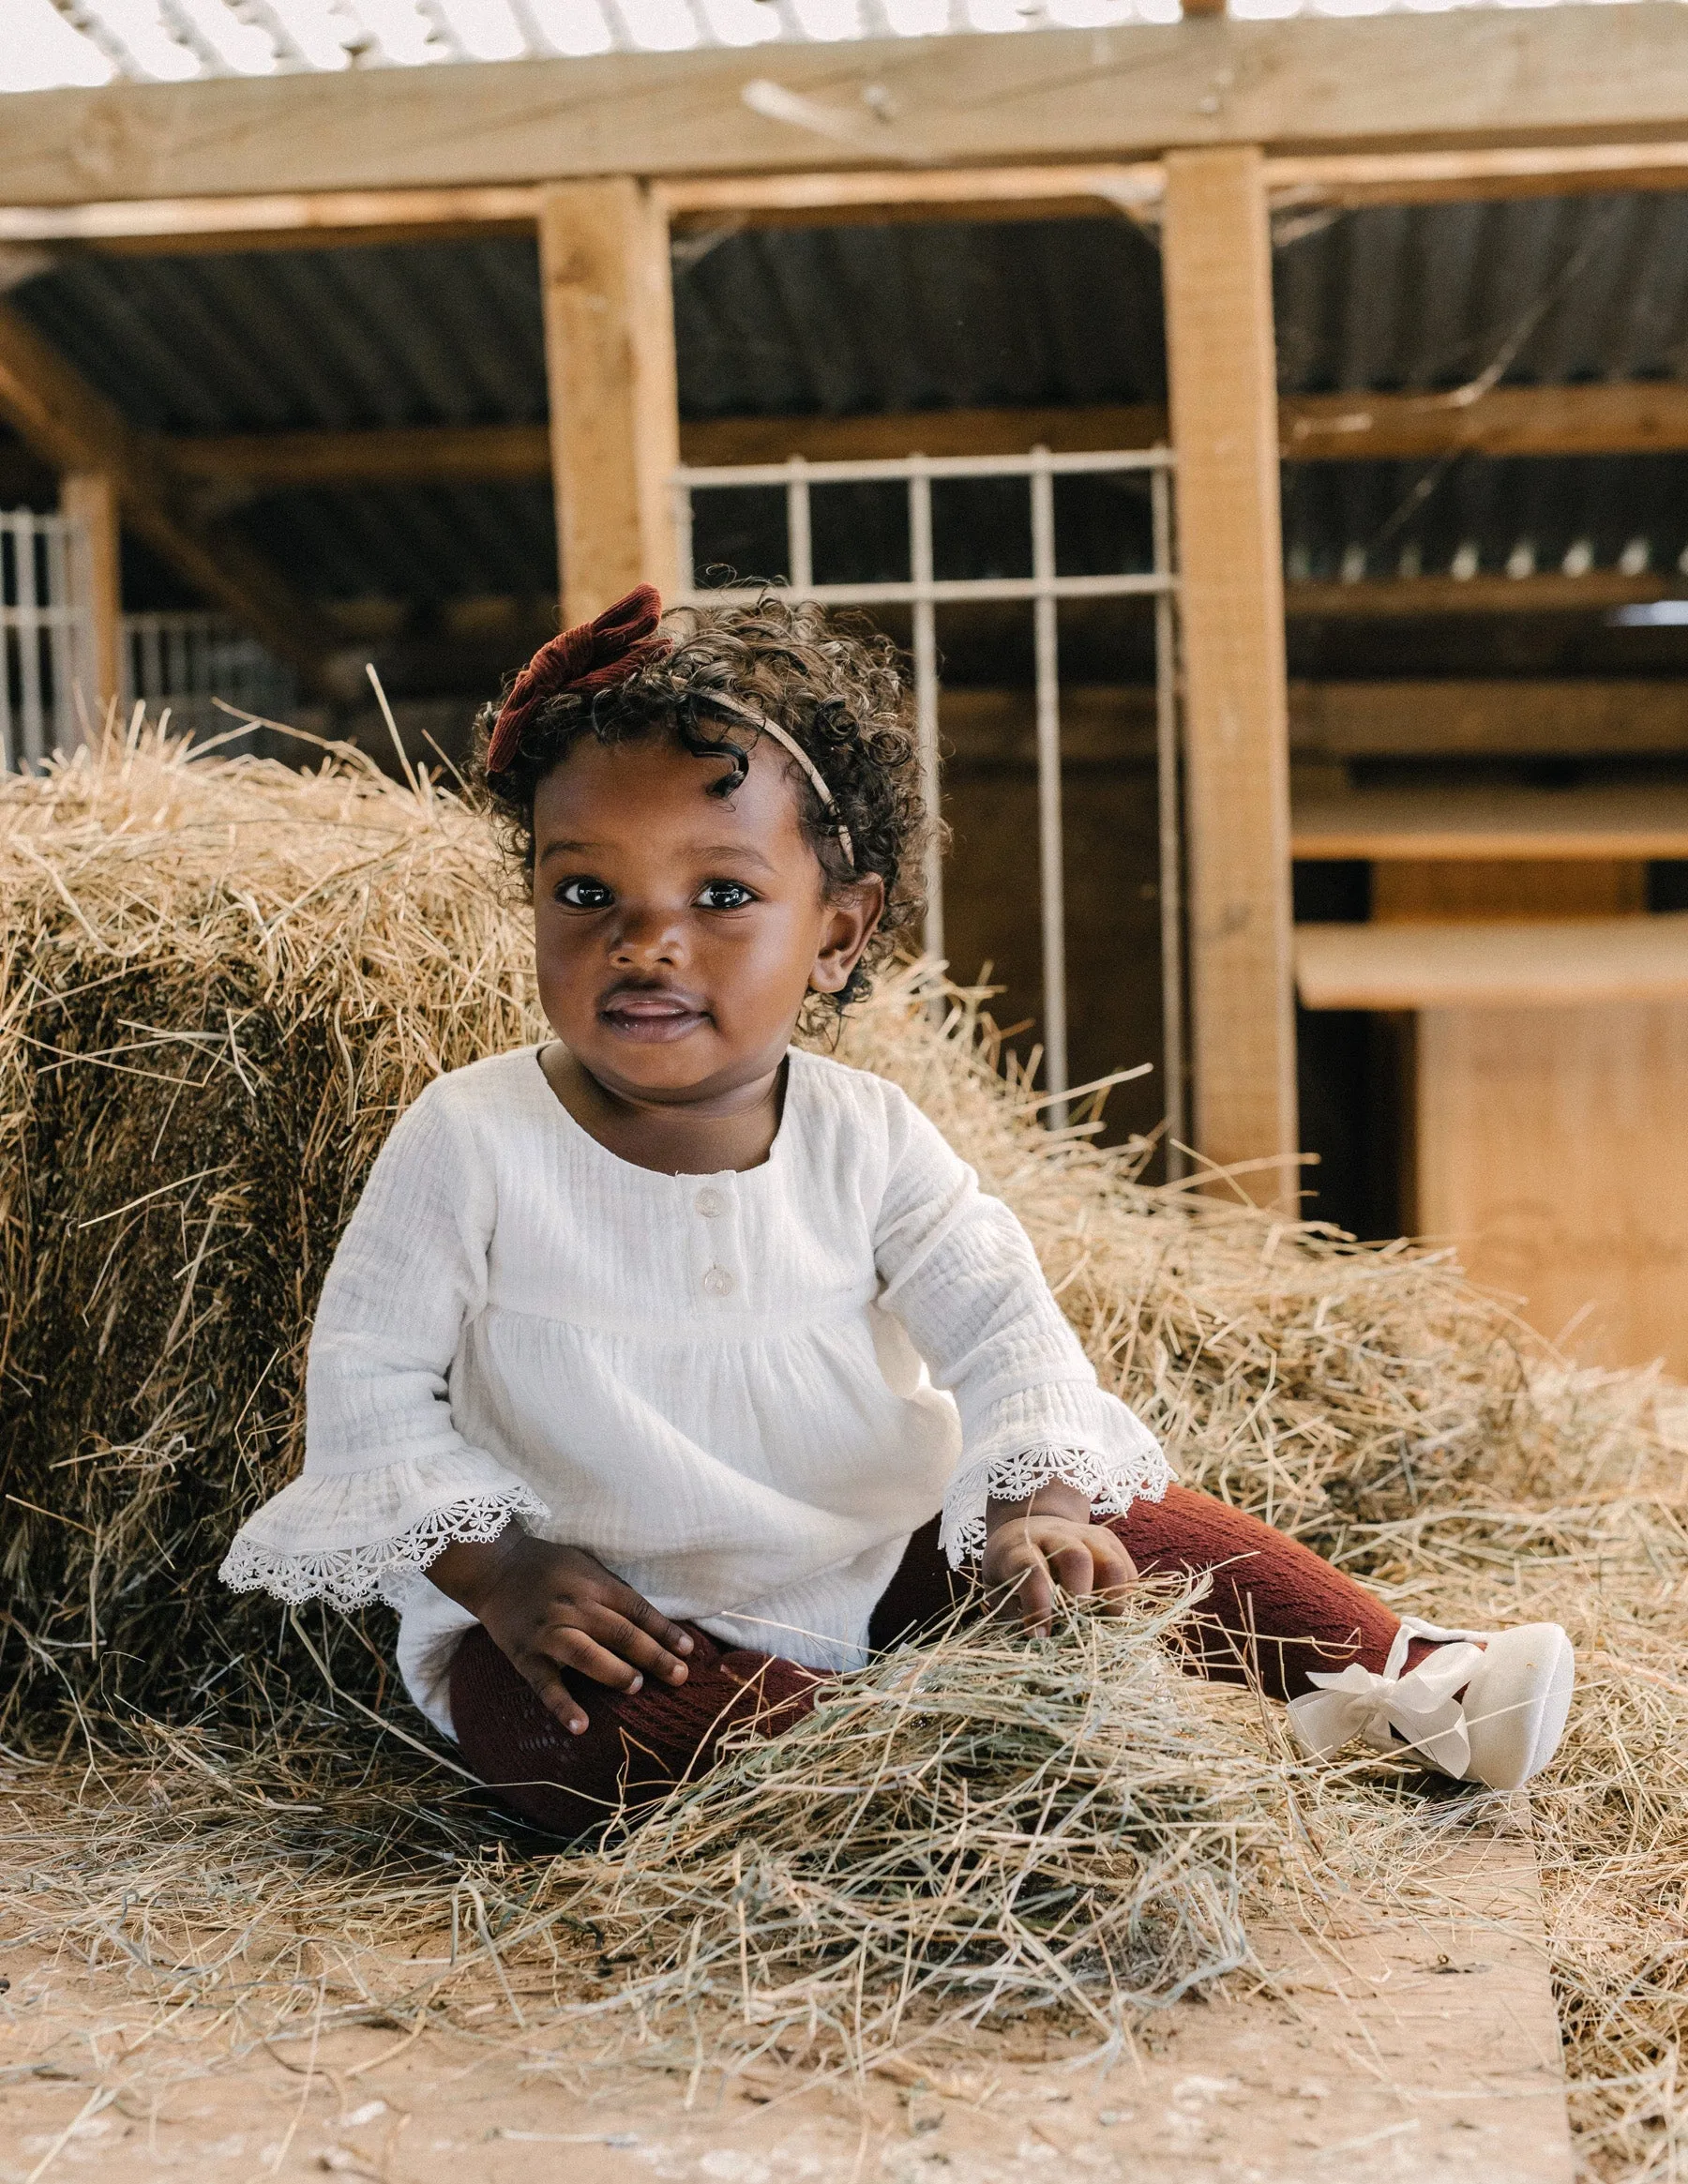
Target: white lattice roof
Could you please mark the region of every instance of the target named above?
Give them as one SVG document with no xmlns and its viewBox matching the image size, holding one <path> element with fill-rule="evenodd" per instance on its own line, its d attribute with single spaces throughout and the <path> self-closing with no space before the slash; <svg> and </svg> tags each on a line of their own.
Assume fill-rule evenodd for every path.
<svg viewBox="0 0 1688 2184">
<path fill-rule="evenodd" d="M 867 37 L 925 37 L 952 32 L 1002 33 L 1040 27 L 1094 28 L 1179 20 L 1180 0 L 0 0 L 0 92 L 101 84 L 121 79 L 173 82 L 207 77 L 589 54 L 608 51 L 669 51 L 705 46 L 745 47 L 774 41 L 825 43 Z M 1464 5 L 1542 5 L 1545 0 L 1230 0 L 1236 18 L 1439 11 Z"/>
</svg>

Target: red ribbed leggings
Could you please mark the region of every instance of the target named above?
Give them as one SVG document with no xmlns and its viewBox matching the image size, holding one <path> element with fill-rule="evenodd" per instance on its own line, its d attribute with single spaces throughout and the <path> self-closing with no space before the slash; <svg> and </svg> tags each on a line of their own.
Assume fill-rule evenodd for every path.
<svg viewBox="0 0 1688 2184">
<path fill-rule="evenodd" d="M 568 1672 L 565 1679 L 590 1719 L 586 1732 L 572 1736 L 547 1709 L 478 1624 L 465 1635 L 450 1669 L 450 1710 L 464 1761 L 521 1818 L 564 1837 L 582 1835 L 621 1805 L 645 1804 L 714 1762 L 724 1730 L 754 1718 L 765 1733 L 776 1733 L 809 1710 L 821 1677 L 782 1658 L 746 1649 L 726 1649 L 694 1624 L 686 1683 L 676 1688 L 650 1680 L 635 1694 L 617 1692 Z M 1137 1500 L 1125 1516 L 1107 1520 L 1143 1575 L 1213 1572 L 1213 1583 L 1186 1635 L 1186 1661 L 1192 1671 L 1228 1681 L 1254 1680 L 1279 1700 L 1305 1692 L 1309 1670 L 1338 1670 L 1354 1661 L 1379 1674 L 1399 1623 L 1379 1599 L 1304 1545 L 1211 1497 L 1173 1484 L 1161 1503 Z M 949 1615 L 974 1589 L 939 1552 L 935 1519 L 913 1537 L 870 1622 L 870 1640 L 878 1650 Z M 1429 1649 L 1415 1642 L 1409 1665 Z"/>
</svg>

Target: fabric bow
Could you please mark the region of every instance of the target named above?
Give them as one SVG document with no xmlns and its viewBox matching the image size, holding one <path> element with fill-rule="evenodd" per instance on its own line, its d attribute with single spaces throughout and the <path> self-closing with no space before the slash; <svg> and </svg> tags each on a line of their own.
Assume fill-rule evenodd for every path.
<svg viewBox="0 0 1688 2184">
<path fill-rule="evenodd" d="M 620 684 L 671 649 L 669 641 L 656 634 L 662 611 L 661 596 L 654 585 L 640 584 L 591 621 L 565 630 L 539 649 L 513 684 L 497 715 L 487 751 L 484 770 L 490 776 L 505 771 L 515 757 L 522 729 L 540 704 L 565 691 L 589 696 Z"/>
<path fill-rule="evenodd" d="M 1484 1659 L 1477 1633 L 1443 1629 L 1410 1616 L 1403 1619 L 1380 1675 L 1352 1662 L 1341 1671 L 1309 1674 L 1314 1690 L 1292 1700 L 1288 1710 L 1296 1739 L 1312 1756 L 1323 1759 L 1359 1738 L 1379 1751 L 1397 1750 L 1401 1741 L 1417 1749 L 1444 1773 L 1462 1778 L 1471 1756 L 1463 1704 L 1457 1698 Z M 1438 1649 L 1405 1676 L 1400 1674 L 1411 1638 L 1435 1641 Z"/>
</svg>

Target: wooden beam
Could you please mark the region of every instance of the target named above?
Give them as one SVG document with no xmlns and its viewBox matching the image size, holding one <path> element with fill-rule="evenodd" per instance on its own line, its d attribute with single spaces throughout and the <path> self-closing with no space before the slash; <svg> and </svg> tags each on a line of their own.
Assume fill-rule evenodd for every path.
<svg viewBox="0 0 1688 2184">
<path fill-rule="evenodd" d="M 196 523 L 181 511 L 178 482 L 156 450 L 134 433 L 116 408 L 66 362 L 16 309 L 0 301 L 0 415 L 40 458 L 63 473 L 97 473 L 110 478 L 128 525 L 208 600 L 222 607 L 276 653 L 311 674 L 332 641 L 331 633 L 315 611 L 245 541 Z"/>
<path fill-rule="evenodd" d="M 550 465 L 549 428 L 541 423 L 384 428 L 361 429 L 300 429 L 261 433 L 171 436 L 162 446 L 178 474 L 203 483 L 269 488 L 297 488 L 364 483 L 487 482 L 546 476 Z"/>
<path fill-rule="evenodd" d="M 19 246 L 70 244 L 126 253 L 174 253 L 187 250 L 310 249 L 349 242 L 362 243 L 531 231 L 537 218 L 540 190 L 534 185 L 508 188 L 426 188 L 272 193 L 257 195 L 120 200 L 49 205 L 0 204 L 0 242 Z"/>
<path fill-rule="evenodd" d="M 1688 451 L 1688 383 L 1649 383 L 1497 389 L 1463 403 L 1451 395 L 1354 394 L 1283 398 L 1279 404 L 1279 452 L 1290 461 L 1432 458 L 1464 450 L 1493 456 Z M 1155 404 L 935 409 L 875 414 L 735 416 L 683 421 L 680 429 L 681 459 L 699 467 L 777 461 L 797 454 L 811 461 L 1021 452 L 1041 444 L 1059 451 L 1147 447 L 1167 440 L 1167 412 Z M 545 475 L 550 463 L 549 429 L 542 424 L 489 424 L 177 436 L 163 444 L 177 473 L 201 481 L 266 487 L 522 479 Z M 1319 587 L 1320 603 L 1303 611 L 1372 611 L 1365 587 Z M 1656 578 L 1637 592 L 1633 579 L 1618 578 L 1622 599 L 1663 595 Z M 1462 586 L 1456 608 L 1489 596 Z M 1601 578 L 1562 580 L 1577 586 L 1614 580 Z M 1334 608 L 1321 603 L 1333 589 L 1344 595 Z M 1426 610 L 1407 595 L 1401 611 Z"/>
<path fill-rule="evenodd" d="M 1688 683 L 1668 676 L 1658 680 L 1605 679 L 1300 683 L 1291 685 L 1292 737 L 1296 755 L 1306 759 L 1491 758 L 1688 756 Z"/>
<path fill-rule="evenodd" d="M 1352 207 L 1366 204 L 1492 200 L 1544 195 L 1571 195 L 1609 190 L 1651 191 L 1680 189 L 1688 176 L 1688 142 L 1644 139 L 1638 142 L 1475 146 L 1454 151 L 1370 152 L 1288 157 L 1267 161 L 1267 186 L 1274 212 L 1314 205 Z"/>
<path fill-rule="evenodd" d="M 1298 1149 L 1291 942 L 1288 715 L 1270 241 L 1259 153 L 1248 148 L 1176 154 L 1168 158 L 1164 251 L 1172 439 L 1178 457 L 1178 519 L 1183 663 L 1196 1136 L 1198 1151 L 1221 1165 L 1294 1156 Z M 1296 1178 L 1287 1167 L 1272 1195 L 1293 1203 Z"/>
<path fill-rule="evenodd" d="M 1135 218 L 1157 213 L 1166 182 L 1162 165 L 1153 161 L 904 169 L 692 177 L 653 183 L 658 199 L 677 229 L 706 228 L 729 218 L 761 225 L 844 218 L 855 223 L 904 218 L 946 219 L 1086 217 L 1108 207 Z"/>
<path fill-rule="evenodd" d="M 83 544 L 77 558 L 76 587 L 87 609 L 90 634 L 89 655 L 74 663 L 83 702 L 91 723 L 102 721 L 109 702 L 122 700 L 124 689 L 121 629 L 121 550 L 118 487 L 110 472 L 68 473 L 62 480 L 60 498 L 61 512 L 83 525 Z"/>
<path fill-rule="evenodd" d="M 561 184 L 544 194 L 539 231 L 564 622 L 573 624 L 594 615 L 642 580 L 671 590 L 676 575 L 671 478 L 680 455 L 668 224 L 647 189 L 625 175 L 593 182 Z"/>
<path fill-rule="evenodd" d="M 1688 1000 L 1688 912 L 1658 915 L 1590 919 L 1303 925 L 1294 932 L 1297 972 L 1302 999 L 1309 1008 L 1395 1011 L 1447 1007 L 1563 1007 L 1608 1001 Z"/>
<path fill-rule="evenodd" d="M 346 244 L 526 233 L 536 224 L 542 184 L 434 188 L 315 189 L 234 196 L 136 197 L 77 203 L 0 203 L 0 243 L 28 246 L 74 245 L 121 254 L 319 249 Z M 653 186 L 677 229 L 938 218 L 990 220 L 1092 216 L 1102 206 L 1152 221 L 1158 215 L 1165 168 L 1158 160 L 839 170 L 658 179 Z M 1326 156 L 1289 155 L 1267 160 L 1266 174 L 1274 210 L 1633 191 L 1669 191 L 1688 187 L 1688 140 Z"/>
<path fill-rule="evenodd" d="M 1492 457 L 1671 452 L 1688 449 L 1688 382 L 1615 382 L 1557 386 L 1500 387 L 1473 396 L 1468 388 L 1435 394 L 1351 394 L 1287 397 L 1279 406 L 1282 453 L 1290 460 L 1339 460 L 1434 458 L 1465 450 Z"/>
<path fill-rule="evenodd" d="M 731 48 L 484 65 L 469 69 L 369 69 L 10 94 L 0 156 L 0 203 L 33 206 L 127 200 L 519 185 L 616 173 L 669 177 L 859 169 L 897 170 L 1152 158 L 1176 145 L 1261 144 L 1287 158 L 1638 143 L 1688 138 L 1687 30 L 1673 0 L 1643 0 L 1623 8 L 1469 9 L 1452 12 L 1034 31 L 1012 38 L 937 38 L 777 46 L 755 59 Z M 786 98 L 746 99 L 760 69 Z"/>
<path fill-rule="evenodd" d="M 1450 576 L 1365 580 L 1358 582 L 1296 581 L 1286 586 L 1286 612 L 1294 619 L 1326 618 L 1391 619 L 1452 615 L 1547 613 L 1602 613 L 1617 606 L 1651 603 L 1688 594 L 1688 585 L 1681 577 L 1647 574 L 1631 577 L 1614 569 L 1570 577 L 1557 571 L 1516 578 L 1495 574 L 1462 579 Z"/>
<path fill-rule="evenodd" d="M 1296 859 L 1474 863 L 1688 859 L 1688 786 L 1653 783 L 1645 788 L 1600 785 L 1563 790 L 1476 787 L 1399 790 L 1379 789 L 1295 798 L 1291 845 Z"/>
</svg>

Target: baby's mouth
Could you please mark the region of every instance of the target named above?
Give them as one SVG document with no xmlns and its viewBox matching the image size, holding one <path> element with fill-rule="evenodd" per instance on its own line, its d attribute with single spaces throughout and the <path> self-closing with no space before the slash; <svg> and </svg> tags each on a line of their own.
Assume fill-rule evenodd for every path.
<svg viewBox="0 0 1688 2184">
<path fill-rule="evenodd" d="M 599 1020 L 620 1036 L 641 1043 L 658 1044 L 684 1038 L 706 1020 L 707 1012 L 691 997 L 666 988 L 628 988 L 610 993 L 599 1010 Z"/>
</svg>

